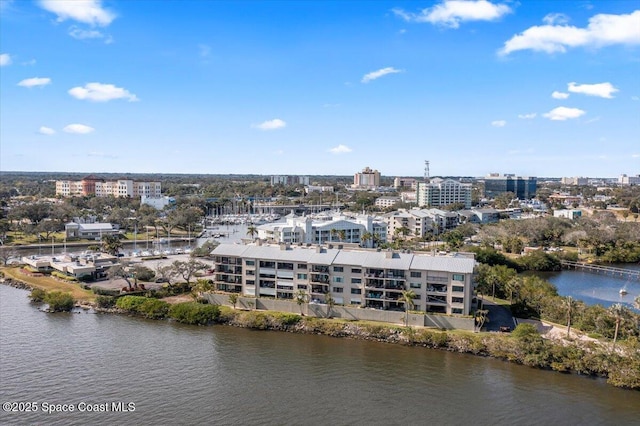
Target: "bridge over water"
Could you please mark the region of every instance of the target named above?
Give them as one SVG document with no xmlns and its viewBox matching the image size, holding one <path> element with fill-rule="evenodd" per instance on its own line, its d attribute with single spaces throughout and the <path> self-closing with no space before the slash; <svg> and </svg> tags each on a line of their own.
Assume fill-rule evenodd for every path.
<svg viewBox="0 0 640 426">
<path fill-rule="evenodd" d="M 561 263 L 563 268 L 581 270 L 588 272 L 607 275 L 618 278 L 629 280 L 635 280 L 640 281 L 640 271 L 623 268 L 599 265 L 577 262 L 562 260 Z"/>
</svg>

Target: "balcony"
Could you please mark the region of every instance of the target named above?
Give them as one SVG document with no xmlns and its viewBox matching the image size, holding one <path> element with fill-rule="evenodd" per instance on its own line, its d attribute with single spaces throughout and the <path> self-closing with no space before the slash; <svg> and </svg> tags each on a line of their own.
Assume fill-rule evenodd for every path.
<svg viewBox="0 0 640 426">
<path fill-rule="evenodd" d="M 377 299 L 382 300 L 383 298 L 383 292 L 370 292 L 365 295 L 365 297 L 368 299 Z"/>
<path fill-rule="evenodd" d="M 447 292 L 447 286 L 441 286 L 433 285 L 426 288 L 427 292 L 435 293 L 446 294 Z"/>
<path fill-rule="evenodd" d="M 320 294 L 327 294 L 328 292 L 328 286 L 316 285 L 312 285 L 311 288 L 311 293 Z"/>
<path fill-rule="evenodd" d="M 312 272 L 310 282 L 315 283 L 328 284 L 329 282 L 329 276 L 326 274 L 313 273 Z"/>
</svg>

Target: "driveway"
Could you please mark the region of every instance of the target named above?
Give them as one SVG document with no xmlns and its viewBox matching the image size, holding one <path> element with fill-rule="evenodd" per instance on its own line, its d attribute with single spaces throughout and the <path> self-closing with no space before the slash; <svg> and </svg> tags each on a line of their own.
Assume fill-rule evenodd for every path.
<svg viewBox="0 0 640 426">
<path fill-rule="evenodd" d="M 515 322 L 510 310 L 507 308 L 494 302 L 489 298 L 482 298 L 485 307 L 489 312 L 488 317 L 489 321 L 485 322 L 484 329 L 486 331 L 499 331 L 501 327 L 509 327 L 512 331 L 515 327 Z"/>
</svg>

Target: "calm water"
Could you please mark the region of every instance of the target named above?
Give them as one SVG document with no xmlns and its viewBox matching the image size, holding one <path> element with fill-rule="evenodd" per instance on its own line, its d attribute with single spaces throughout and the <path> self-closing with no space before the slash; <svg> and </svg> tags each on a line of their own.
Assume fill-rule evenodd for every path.
<svg viewBox="0 0 640 426">
<path fill-rule="evenodd" d="M 577 299 L 583 300 L 586 304 L 600 304 L 606 307 L 613 305 L 615 303 L 621 303 L 633 309 L 633 302 L 635 298 L 640 295 L 640 281 L 636 280 L 629 280 L 616 277 L 573 270 L 566 270 L 556 273 L 543 273 L 539 275 L 548 280 L 558 288 L 558 293 L 563 296 L 571 296 Z M 624 264 L 613 266 L 633 270 L 640 270 L 640 264 Z M 621 288 L 625 288 L 629 293 L 623 296 L 619 292 Z"/>
<path fill-rule="evenodd" d="M 0 424 L 50 424 L 54 425 L 109 424 L 165 425 L 174 424 L 262 424 L 267 425 L 332 424 L 446 424 L 503 425 L 594 424 L 613 425 L 636 424 L 640 416 L 640 393 L 613 388 L 601 380 L 536 370 L 491 359 L 388 344 L 284 333 L 252 331 L 223 326 L 203 327 L 184 326 L 163 321 L 149 321 L 122 316 L 85 313 L 73 314 L 45 314 L 28 302 L 26 291 L 0 285 L 0 402 L 16 401 L 63 404 L 135 402 L 135 412 L 75 413 L 0 413 Z"/>
</svg>

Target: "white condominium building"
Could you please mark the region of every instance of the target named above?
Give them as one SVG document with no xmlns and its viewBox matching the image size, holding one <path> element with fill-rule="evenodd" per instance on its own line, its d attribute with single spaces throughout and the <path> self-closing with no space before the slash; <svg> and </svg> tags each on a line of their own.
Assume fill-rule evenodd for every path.
<svg viewBox="0 0 640 426">
<path fill-rule="evenodd" d="M 434 178 L 429 183 L 421 182 L 417 183 L 417 202 L 419 207 L 440 207 L 452 204 L 459 203 L 463 204 L 466 209 L 471 208 L 472 185 L 467 183 L 461 183 L 451 179 Z"/>
<path fill-rule="evenodd" d="M 460 315 L 470 315 L 473 295 L 473 275 L 475 258 L 456 254 L 438 256 L 405 252 L 366 250 L 349 250 L 318 246 L 263 245 L 259 242 L 250 245 L 222 244 L 213 250 L 215 268 L 214 282 L 217 291 L 234 292 L 250 297 L 293 300 L 301 290 L 311 302 L 324 303 L 329 295 L 339 305 L 388 310 L 404 310 L 404 304 L 400 301 L 403 291 L 412 290 L 416 295 L 413 309 L 420 312 Z"/>
<path fill-rule="evenodd" d="M 291 214 L 285 217 L 285 222 L 268 223 L 257 227 L 257 237 L 266 241 L 281 243 L 290 243 L 321 244 L 331 242 L 352 243 L 359 244 L 365 247 L 373 247 L 373 243 L 386 243 L 386 224 L 382 221 L 368 215 L 357 215 L 350 217 L 338 214 L 320 219 L 314 219 L 309 216 L 298 216 Z"/>
</svg>

